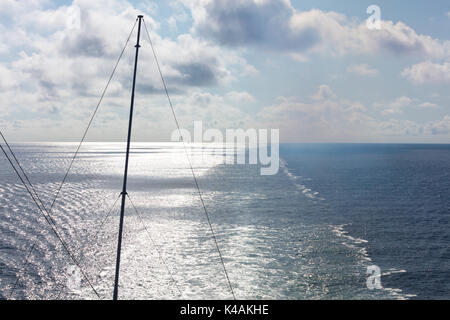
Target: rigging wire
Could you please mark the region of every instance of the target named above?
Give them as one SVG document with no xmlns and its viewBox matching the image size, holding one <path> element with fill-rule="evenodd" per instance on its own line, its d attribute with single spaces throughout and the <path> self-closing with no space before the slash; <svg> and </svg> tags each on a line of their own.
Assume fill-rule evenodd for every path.
<svg viewBox="0 0 450 320">
<path fill-rule="evenodd" d="M 55 221 L 46 208 L 38 194 L 33 184 L 26 173 L 15 154 L 10 145 L 3 134 L 0 129 L 0 135 L 2 138 L 12 156 L 23 175 L 25 179 L 28 183 L 31 188 L 31 190 L 42 208 L 41 213 L 46 212 L 48 219 L 46 219 L 50 226 L 59 232 L 57 225 Z M 60 241 L 64 242 L 61 235 L 57 235 Z M 69 248 L 66 241 L 66 246 L 63 242 L 63 246 Z M 30 254 L 33 249 L 35 244 L 33 244 Z M 25 263 L 28 264 L 28 256 Z M 9 160 L 10 160 L 6 152 L 5 154 Z M 15 169 L 17 175 L 19 175 L 18 171 Z M 10 164 L 14 167 L 13 163 Z M 25 182 L 21 179 L 23 183 Z M 26 189 L 30 192 L 30 190 Z M 17 286 L 17 280 L 16 283 Z M 69 253 L 70 256 L 70 252 Z"/>
<path fill-rule="evenodd" d="M 114 75 L 127 46 L 135 28 L 138 20 L 136 20 L 130 33 L 120 54 L 111 74 L 103 91 L 94 111 L 86 128 L 84 132 L 81 140 L 72 159 L 60 185 L 57 191 L 55 196 L 52 201 L 50 208 L 50 212 L 51 212 L 65 182 L 76 158 L 88 132 L 96 114 L 102 102 L 108 88 Z"/>
<path fill-rule="evenodd" d="M 27 181 L 31 188 L 36 198 L 39 202 L 42 207 L 47 214 L 51 223 L 57 228 L 56 222 L 55 221 L 46 208 L 41 199 L 33 184 L 26 173 L 15 154 L 10 145 L 3 134 L 1 130 L 0 131 L 0 135 L 7 147 L 10 153 L 17 164 L 25 179 Z M 33 250 L 36 243 L 34 243 L 30 252 L 27 256 L 24 267 L 22 268 L 25 268 L 28 263 L 28 258 L 31 253 Z M 10 299 L 14 291 L 16 286 L 17 286 L 19 278 L 17 278 L 16 282 L 12 291 L 11 290 Z"/>
<path fill-rule="evenodd" d="M 25 180 L 29 183 L 32 190 L 30 190 L 10 158 L 2 146 L 0 144 L 0 147 L 23 184 L 37 206 L 39 210 L 51 227 L 53 231 L 73 261 L 80 269 L 83 275 L 97 296 L 100 297 L 90 281 L 79 263 L 69 249 L 68 245 L 62 238 L 57 229 L 56 223 L 50 214 L 66 180 L 75 160 L 91 126 L 94 118 L 98 110 L 115 73 L 131 37 L 135 28 L 137 23 L 137 18 L 134 24 L 119 56 L 116 62 L 112 72 L 91 117 L 89 122 L 84 132 L 81 140 L 72 159 L 60 185 L 53 199 L 49 210 L 46 209 L 37 192 L 24 170 L 1 131 L 0 132 L 1 136 L 25 178 Z M 43 212 L 47 212 L 47 215 Z"/>
<path fill-rule="evenodd" d="M 169 268 L 167 263 L 163 256 L 159 247 L 151 236 L 142 217 L 140 213 L 137 209 L 128 193 L 127 192 L 127 196 L 135 211 L 148 236 L 156 250 L 168 273 L 171 278 L 171 279 L 178 291 L 180 297 L 182 297 L 182 293 L 178 285 L 178 284 Z"/>
<path fill-rule="evenodd" d="M 213 237 L 218 254 L 231 292 L 235 301 L 236 298 L 233 287 L 230 280 L 220 248 L 218 242 L 214 229 L 211 222 L 209 214 L 206 208 L 201 190 L 199 186 L 197 178 L 187 150 L 183 136 L 182 137 L 180 126 L 167 88 L 165 80 L 160 67 L 159 61 L 156 54 L 149 32 L 144 19 L 143 18 L 144 25 L 153 54 L 164 88 L 177 128 L 180 137 L 182 142 L 183 146 L 190 168 L 201 203 L 211 232 Z"/>
<path fill-rule="evenodd" d="M 66 181 L 70 171 L 91 126 L 114 75 L 128 43 L 135 28 L 137 21 L 136 20 L 111 74 L 92 115 L 85 131 L 59 187 L 53 199 L 49 210 L 46 209 L 37 192 L 2 133 L 1 135 L 26 180 L 30 185 L 32 192 L 27 185 L 4 148 L 0 145 L 1 149 L 7 158 L 14 170 L 36 205 L 72 260 L 78 267 L 81 271 L 84 277 L 96 295 L 101 298 L 87 276 L 80 263 L 70 250 L 66 242 L 60 235 L 54 220 L 50 215 L 55 203 L 59 196 L 63 186 Z M 144 25 L 164 87 L 166 95 L 168 99 L 177 128 L 180 135 L 189 165 L 191 170 L 201 203 L 207 219 L 208 224 L 214 240 L 227 281 L 234 299 L 236 299 L 234 291 L 218 243 L 203 197 L 183 138 L 180 128 L 161 69 L 144 19 Z M 127 195 L 139 217 L 143 221 L 132 201 L 128 194 Z M 146 230 L 148 235 L 156 247 L 155 243 L 151 237 L 144 223 L 143 225 Z M 161 254 L 158 249 L 158 252 L 166 267 L 168 268 Z M 117 198 L 112 208 L 106 217 L 107 218 L 117 202 Z M 28 258 L 35 246 L 34 244 L 27 257 L 28 264 Z M 173 281 L 175 281 L 169 269 L 167 269 Z M 102 226 L 106 220 L 105 218 L 101 225 Z"/>
<path fill-rule="evenodd" d="M 45 211 L 46 211 L 50 218 L 50 219 L 54 225 L 55 223 L 54 219 L 53 219 L 40 198 L 35 188 L 18 160 L 10 145 L 3 134 L 1 130 L 0 131 L 0 136 L 1 136 L 9 151 L 13 157 L 18 166 L 26 180 L 29 184 L 37 199 Z"/>
<path fill-rule="evenodd" d="M 36 244 L 34 243 L 31 248 L 29 252 L 26 257 L 24 265 L 19 273 L 24 271 L 27 266 L 29 262 L 29 259 L 33 251 Z M 16 280 L 13 286 L 9 296 L 8 300 L 10 300 L 19 282 L 19 276 L 17 276 Z"/>
<path fill-rule="evenodd" d="M 96 295 L 100 298 L 98 293 L 93 285 L 89 279 L 86 273 L 76 258 L 69 248 L 69 247 L 65 241 L 59 233 L 55 225 L 51 221 L 49 215 L 45 213 L 43 209 L 39 204 L 35 197 L 28 186 L 25 182 L 12 161 L 10 157 L 6 151 L 0 143 L 0 148 L 13 168 L 15 172 L 31 197 L 38 208 L 40 212 L 44 217 L 47 222 L 50 226 L 52 230 L 63 246 L 63 247 L 69 256 L 75 264 L 80 270 L 83 276 L 89 285 Z"/>
<path fill-rule="evenodd" d="M 114 209 L 120 197 L 120 193 L 119 196 L 118 196 L 110 209 L 106 214 L 105 217 L 99 227 L 97 227 L 97 231 L 95 235 L 94 236 L 94 240 L 97 244 L 98 236 L 98 235 L 107 219 L 111 213 Z M 59 300 L 60 297 L 62 292 L 65 287 L 66 286 L 62 285 L 61 284 L 60 289 L 56 298 L 56 300 Z M 109 196 L 112 194 L 108 195 Z"/>
<path fill-rule="evenodd" d="M 111 213 L 114 209 L 118 201 L 121 196 L 121 194 L 119 194 L 110 210 L 107 213 L 102 221 L 100 225 L 97 229 L 97 231 L 94 237 L 95 238 L 97 242 L 98 234 L 101 230 L 106 221 L 110 215 Z"/>
</svg>

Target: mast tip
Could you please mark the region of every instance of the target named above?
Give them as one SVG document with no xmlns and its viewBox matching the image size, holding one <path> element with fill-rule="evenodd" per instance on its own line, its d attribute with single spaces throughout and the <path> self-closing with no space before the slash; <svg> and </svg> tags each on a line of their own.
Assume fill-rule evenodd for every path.
<svg viewBox="0 0 450 320">
<path fill-rule="evenodd" d="M 143 15 L 138 15 L 138 18 L 141 18 L 139 19 L 143 18 Z"/>
</svg>

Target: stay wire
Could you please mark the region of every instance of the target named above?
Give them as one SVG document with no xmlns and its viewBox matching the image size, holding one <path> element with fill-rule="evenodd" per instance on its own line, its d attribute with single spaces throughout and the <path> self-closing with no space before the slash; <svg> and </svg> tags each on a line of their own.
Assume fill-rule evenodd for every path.
<svg viewBox="0 0 450 320">
<path fill-rule="evenodd" d="M 9 151 L 13 157 L 23 175 L 30 186 L 40 204 L 41 204 L 42 208 L 46 211 L 49 216 L 49 217 L 53 224 L 55 224 L 55 223 L 54 219 L 53 219 L 40 198 L 39 195 L 36 190 L 25 171 L 21 165 L 19 161 L 2 132 L 0 129 L 0 136 L 1 136 Z"/>
<path fill-rule="evenodd" d="M 171 279 L 178 291 L 180 298 L 182 297 L 182 293 L 178 285 L 178 284 L 169 268 L 167 263 L 163 256 L 159 247 L 156 243 L 148 230 L 140 212 L 137 209 L 128 193 L 127 192 L 127 196 L 131 203 L 133 208 L 137 215 L 148 236 L 156 250 L 158 254 L 160 259 L 163 263 Z"/>
<path fill-rule="evenodd" d="M 97 229 L 97 231 L 94 237 L 97 241 L 98 234 L 101 230 L 103 226 L 106 222 L 111 213 L 114 209 L 117 203 L 121 196 L 121 194 L 119 194 L 110 210 L 107 213 L 102 221 L 100 225 Z"/>
<path fill-rule="evenodd" d="M 48 216 L 51 223 L 57 228 L 56 222 L 55 221 L 46 208 L 34 186 L 19 161 L 7 140 L 6 139 L 1 130 L 0 131 L 0 135 L 7 147 L 13 158 L 18 166 L 24 177 L 30 186 L 36 198 L 39 202 L 44 211 L 46 212 Z M 29 256 L 32 252 L 36 244 L 37 243 L 34 243 L 30 252 L 27 256 L 24 267 L 22 268 L 24 269 L 28 263 L 28 258 Z M 11 290 L 10 298 L 11 298 L 19 279 L 17 278 L 16 282 L 12 291 Z"/>
<path fill-rule="evenodd" d="M 65 174 L 61 183 L 51 204 L 50 211 L 51 212 L 65 182 L 76 158 L 83 143 L 86 137 L 91 125 L 98 110 L 101 104 L 114 75 L 127 46 L 135 28 L 138 20 L 137 18 L 121 52 L 111 74 L 103 91 L 89 122 L 83 134 L 82 138 L 80 142 Z"/>
<path fill-rule="evenodd" d="M 99 234 L 104 224 L 111 213 L 114 209 L 121 195 L 119 193 L 119 195 L 114 202 L 112 206 L 108 211 L 105 216 L 100 225 L 97 229 L 97 231 L 94 237 L 94 241 L 97 242 L 98 238 L 98 234 Z M 56 300 L 59 300 L 60 297 L 62 292 L 65 287 L 64 285 L 61 285 L 57 296 L 56 295 Z M 109 196 L 112 194 L 108 195 Z"/>
<path fill-rule="evenodd" d="M 52 229 L 53 228 L 58 231 L 58 235 L 59 233 L 58 228 L 55 221 L 46 208 L 38 194 L 33 184 L 26 173 L 15 154 L 10 145 L 3 134 L 0 129 L 0 135 L 2 138 L 12 156 L 23 175 L 25 179 L 28 183 L 31 188 L 31 190 L 39 203 L 43 210 L 41 211 L 45 211 L 48 217 L 47 221 L 50 225 L 51 226 L 53 225 Z M 62 236 L 60 234 L 59 236 L 60 240 L 62 240 Z M 28 263 L 28 257 L 25 262 Z M 33 249 L 34 247 L 35 243 L 34 245 L 33 243 Z M 68 247 L 67 242 L 66 245 Z M 16 173 L 18 174 L 17 170 Z M 30 253 L 31 255 L 31 250 Z"/>
<path fill-rule="evenodd" d="M 92 115 L 87 127 L 84 132 L 81 140 L 72 159 L 61 183 L 52 202 L 49 210 L 46 209 L 34 187 L 24 170 L 1 131 L 0 133 L 8 148 L 18 165 L 25 178 L 32 188 L 33 192 L 31 192 L 6 152 L 0 144 L 0 146 L 3 152 L 12 166 L 14 170 L 29 193 L 32 197 L 35 203 L 63 245 L 63 246 L 80 269 L 88 282 L 98 297 L 100 298 L 97 292 L 88 279 L 84 271 L 79 265 L 72 253 L 68 250 L 68 246 L 59 234 L 56 228 L 56 223 L 50 214 L 65 182 L 87 134 L 95 116 L 98 110 L 115 73 L 131 37 L 138 21 L 137 18 L 134 24 L 122 50 L 119 56 L 111 74 Z M 42 209 L 44 209 L 48 216 L 46 216 Z M 40 207 L 37 201 L 42 205 Z"/>
<path fill-rule="evenodd" d="M 231 283 L 219 245 L 206 207 L 193 167 L 183 138 L 178 120 L 167 88 L 165 80 L 160 67 L 159 61 L 156 54 L 149 32 L 144 19 L 144 25 L 157 67 L 161 78 L 168 101 L 176 124 L 178 132 L 182 142 L 183 146 L 190 168 L 198 193 L 199 198 L 201 202 L 204 212 L 206 216 L 209 227 L 212 234 L 221 263 L 231 292 L 235 301 L 236 298 L 233 287 Z"/>
<path fill-rule="evenodd" d="M 63 247 L 69 256 L 75 264 L 80 270 L 83 276 L 89 285 L 96 295 L 100 298 L 98 293 L 93 285 L 89 279 L 86 273 L 78 261 L 69 248 L 67 244 L 58 231 L 55 225 L 51 222 L 50 218 L 44 211 L 41 207 L 33 194 L 19 173 L 17 169 L 9 156 L 6 151 L 0 143 L 0 148 L 13 168 L 15 172 L 24 186 L 41 213 L 42 214 L 56 236 L 63 246 Z"/>
<path fill-rule="evenodd" d="M 28 266 L 29 260 L 30 257 L 33 251 L 36 244 L 34 243 L 31 248 L 28 254 L 27 254 L 23 268 L 22 267 L 21 271 L 24 271 L 27 266 Z M 19 282 L 19 276 L 17 276 L 16 280 L 11 290 L 8 300 L 10 300 Z"/>
</svg>

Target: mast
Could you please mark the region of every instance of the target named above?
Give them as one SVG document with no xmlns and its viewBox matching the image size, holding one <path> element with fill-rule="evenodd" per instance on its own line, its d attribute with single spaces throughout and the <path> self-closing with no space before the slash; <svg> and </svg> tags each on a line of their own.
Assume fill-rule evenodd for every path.
<svg viewBox="0 0 450 320">
<path fill-rule="evenodd" d="M 121 195 L 122 196 L 119 229 L 118 239 L 117 254 L 116 264 L 115 279 L 114 287 L 113 300 L 118 300 L 118 288 L 119 278 L 120 260 L 122 239 L 125 208 L 125 205 L 127 193 L 127 180 L 129 157 L 130 146 L 133 114 L 135 91 L 137 69 L 138 59 L 140 44 L 140 39 L 141 23 L 144 16 L 140 15 L 138 17 L 138 29 L 135 58 L 134 73 L 133 79 L 131 99 L 129 119 L 128 133 L 126 153 L 124 175 L 123 183 L 123 187 Z"/>
</svg>

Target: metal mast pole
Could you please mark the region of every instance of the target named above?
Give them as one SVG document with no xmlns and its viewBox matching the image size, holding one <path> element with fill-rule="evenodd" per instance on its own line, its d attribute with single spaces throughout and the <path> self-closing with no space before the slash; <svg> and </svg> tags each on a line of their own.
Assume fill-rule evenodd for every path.
<svg viewBox="0 0 450 320">
<path fill-rule="evenodd" d="M 127 180 L 128 168 L 129 156 L 131 137 L 132 123 L 134 103 L 135 91 L 136 77 L 137 71 L 138 57 L 140 45 L 140 39 L 141 23 L 143 16 L 139 14 L 138 18 L 139 22 L 136 49 L 135 60 L 133 81 L 132 88 L 131 101 L 129 119 L 128 133 L 126 154 L 124 174 L 122 195 L 121 208 L 119 230 L 118 239 L 117 256 L 116 263 L 115 280 L 114 287 L 113 300 L 118 300 L 118 289 L 119 277 L 120 261 L 123 227 L 125 208 L 125 202 L 127 194 Z"/>
</svg>

